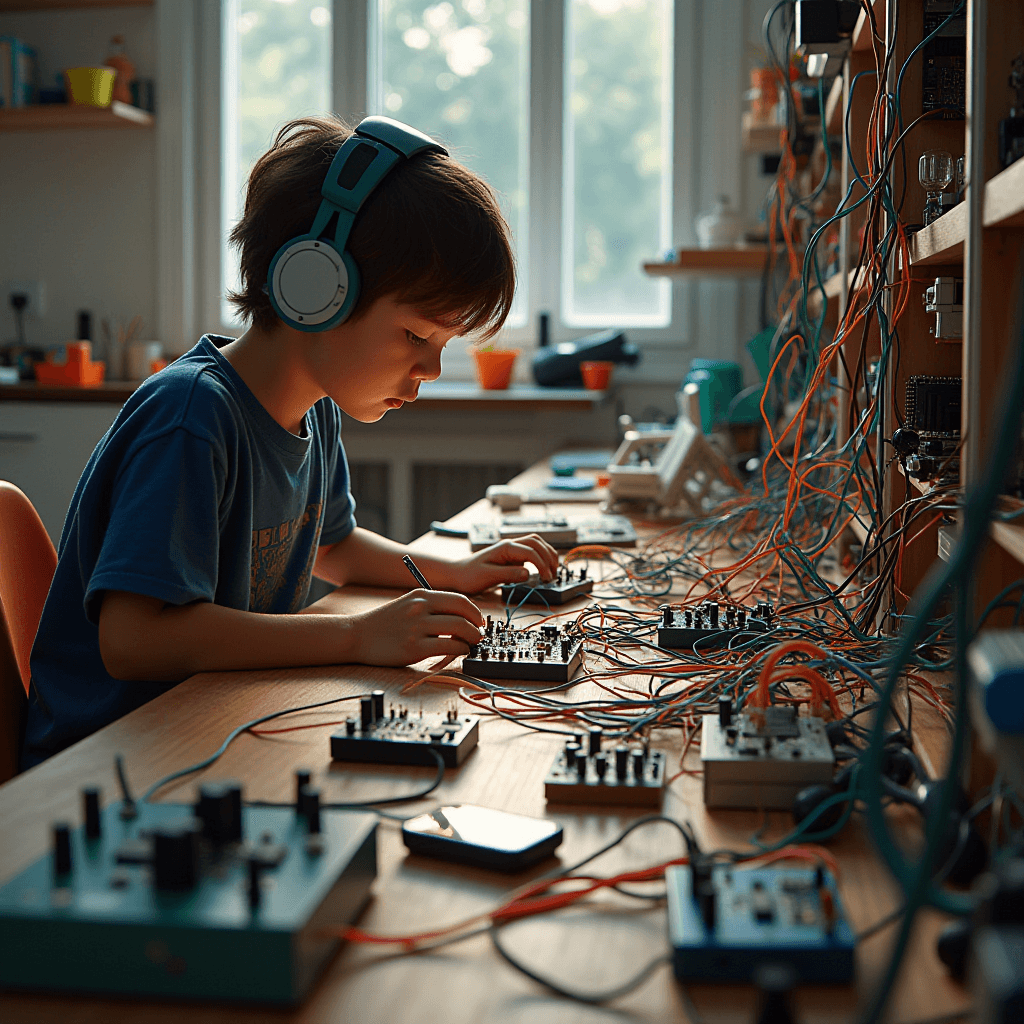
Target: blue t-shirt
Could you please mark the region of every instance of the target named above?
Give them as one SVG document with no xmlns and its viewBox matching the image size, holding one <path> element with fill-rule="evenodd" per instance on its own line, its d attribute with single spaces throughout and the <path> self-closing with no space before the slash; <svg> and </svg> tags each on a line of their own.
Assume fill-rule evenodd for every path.
<svg viewBox="0 0 1024 1024">
<path fill-rule="evenodd" d="M 104 668 L 98 643 L 98 621 L 103 592 L 113 590 L 147 595 L 177 606 L 202 600 L 237 609 L 266 613 L 298 612 L 306 605 L 317 548 L 343 540 L 355 526 L 348 468 L 340 436 L 341 410 L 327 397 L 312 407 L 303 420 L 303 437 L 291 433 L 273 419 L 217 349 L 232 339 L 204 336 L 192 350 L 138 387 L 98 444 L 78 484 L 62 532 L 55 575 L 45 604 L 30 660 L 32 680 L 22 766 L 29 767 L 170 689 L 175 683 L 114 680 Z"/>
</svg>

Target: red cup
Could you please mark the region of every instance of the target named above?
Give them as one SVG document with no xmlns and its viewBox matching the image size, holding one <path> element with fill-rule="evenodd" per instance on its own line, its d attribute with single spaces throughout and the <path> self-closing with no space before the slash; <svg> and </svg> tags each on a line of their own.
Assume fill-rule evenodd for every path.
<svg viewBox="0 0 1024 1024">
<path fill-rule="evenodd" d="M 476 365 L 478 381 L 483 389 L 490 390 L 500 390 L 507 389 L 510 384 L 514 362 L 519 353 L 519 349 L 492 349 L 490 350 L 474 350 L 473 354 Z"/>
<path fill-rule="evenodd" d="M 585 387 L 592 390 L 604 390 L 608 387 L 613 366 L 613 361 L 585 361 L 580 364 L 580 370 Z"/>
</svg>

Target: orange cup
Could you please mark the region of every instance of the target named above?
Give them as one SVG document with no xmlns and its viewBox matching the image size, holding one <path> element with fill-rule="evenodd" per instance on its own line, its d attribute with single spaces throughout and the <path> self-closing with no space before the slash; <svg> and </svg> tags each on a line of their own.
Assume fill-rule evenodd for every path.
<svg viewBox="0 0 1024 1024">
<path fill-rule="evenodd" d="M 585 361 L 580 363 L 580 370 L 585 387 L 592 390 L 603 390 L 608 387 L 613 366 L 613 361 Z"/>
<path fill-rule="evenodd" d="M 510 383 L 515 360 L 519 353 L 518 349 L 473 350 L 478 380 L 482 388 L 488 390 L 500 390 L 507 389 Z"/>
</svg>

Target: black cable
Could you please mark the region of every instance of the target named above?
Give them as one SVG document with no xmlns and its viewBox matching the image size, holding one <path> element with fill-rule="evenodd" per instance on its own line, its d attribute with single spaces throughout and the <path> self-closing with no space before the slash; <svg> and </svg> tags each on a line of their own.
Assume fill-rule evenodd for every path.
<svg viewBox="0 0 1024 1024">
<path fill-rule="evenodd" d="M 276 711 L 252 720 L 232 730 L 220 746 L 211 756 L 191 766 L 168 775 L 154 783 L 142 796 L 142 802 L 147 803 L 158 790 L 177 779 L 204 769 L 218 760 L 237 736 L 249 729 L 264 722 L 287 715 L 352 700 L 358 700 L 367 695 L 358 694 Z"/>
<path fill-rule="evenodd" d="M 514 958 L 503 945 L 499 937 L 500 929 L 505 925 L 493 925 L 489 932 L 493 946 L 500 956 L 512 967 L 527 977 L 558 995 L 584 1004 L 595 1005 L 609 1002 L 628 994 L 641 986 L 660 967 L 671 962 L 671 956 L 660 955 L 651 961 L 634 976 L 616 987 L 599 992 L 584 992 L 568 988 L 535 972 Z"/>
</svg>

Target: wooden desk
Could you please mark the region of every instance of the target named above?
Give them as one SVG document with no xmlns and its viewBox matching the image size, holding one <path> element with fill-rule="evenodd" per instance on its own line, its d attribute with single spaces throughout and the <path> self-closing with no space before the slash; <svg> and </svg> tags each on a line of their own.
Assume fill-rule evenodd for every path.
<svg viewBox="0 0 1024 1024">
<path fill-rule="evenodd" d="M 6 1024 L 92 1021 L 107 1024 L 191 1022 L 384 1022 L 460 1024 L 542 1022 L 663 1021 L 688 1019 L 684 999 L 666 964 L 638 991 L 607 1008 L 586 1007 L 551 996 L 501 961 L 484 935 L 433 952 L 401 957 L 358 946 L 344 947 L 307 1003 L 296 1011 L 210 1005 L 188 1006 L 120 1000 L 4 993 L 0 998 L 0 1019 Z M 379 687 L 417 711 L 444 709 L 453 692 L 423 686 L 406 699 L 398 691 L 421 674 L 411 670 L 342 666 L 199 675 L 0 788 L 0 878 L 11 876 L 46 850 L 53 820 L 80 821 L 80 786 L 100 784 L 105 802 L 117 797 L 113 755 L 123 753 L 132 785 L 138 794 L 156 779 L 209 755 L 233 727 L 266 712 Z M 609 841 L 637 814 L 545 805 L 542 782 L 561 740 L 493 718 L 482 725 L 479 747 L 458 770 L 449 770 L 437 795 L 444 802 L 471 802 L 531 815 L 551 814 L 566 830 L 559 857 L 567 865 Z M 664 908 L 636 911 L 632 902 L 628 913 L 610 914 L 591 907 L 519 922 L 503 933 L 510 949 L 537 969 L 579 989 L 604 988 L 627 978 L 667 949 Z M 241 735 L 214 767 L 162 791 L 162 799 L 191 801 L 200 779 L 238 777 L 248 798 L 291 799 L 295 766 L 310 766 L 326 800 L 355 800 L 400 794 L 423 784 L 434 769 L 331 764 L 328 751 L 329 725 L 275 736 Z M 359 922 L 366 929 L 397 933 L 426 930 L 487 910 L 531 875 L 505 876 L 406 854 L 396 821 L 383 820 L 379 829 L 379 873 L 371 903 Z M 892 1008 L 892 1021 L 915 1021 L 966 1004 L 964 991 L 948 980 L 934 953 L 937 915 L 922 916 Z M 856 821 L 832 846 L 843 867 L 841 891 L 856 931 L 878 920 L 895 907 L 894 887 Z M 667 790 L 663 812 L 693 824 L 705 848 L 729 846 L 741 849 L 764 820 L 757 812 L 705 812 L 698 779 L 684 775 Z M 800 990 L 795 1001 L 801 1023 L 847 1020 L 883 964 L 893 932 L 885 931 L 861 944 L 857 989 L 820 986 Z M 600 874 L 656 863 L 681 854 L 679 835 L 666 825 L 642 829 L 592 867 Z M 756 995 L 749 987 L 693 986 L 689 995 L 708 1024 L 753 1021 Z M 348 587 L 317 602 L 323 610 L 357 610 L 394 596 L 385 591 Z M 426 536 L 413 545 L 424 550 L 465 551 L 466 541 Z M 922 705 L 914 717 L 935 750 L 940 744 L 940 728 Z M 772 813 L 766 836 L 781 837 L 789 829 L 789 814 Z M 665 731 L 654 745 L 676 752 L 670 763 L 677 765 L 681 738 Z M 328 710 L 292 721 L 336 722 L 347 713 Z M 589 683 L 571 691 L 578 698 L 599 692 Z M 908 833 L 918 828 L 912 813 L 903 815 Z M 497 611 L 499 601 L 480 600 L 485 611 Z"/>
</svg>

